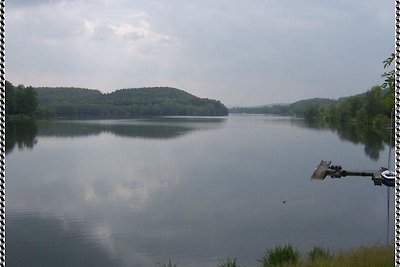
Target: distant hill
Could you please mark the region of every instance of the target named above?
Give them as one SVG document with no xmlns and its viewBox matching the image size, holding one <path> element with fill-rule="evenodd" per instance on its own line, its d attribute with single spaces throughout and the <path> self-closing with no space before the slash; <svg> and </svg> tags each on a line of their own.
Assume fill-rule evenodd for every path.
<svg viewBox="0 0 400 267">
<path fill-rule="evenodd" d="M 323 119 L 331 124 L 336 123 L 349 123 L 355 125 L 371 125 L 375 127 L 390 127 L 392 113 L 393 113 L 395 100 L 394 85 L 384 88 L 383 90 L 381 86 L 375 86 L 363 93 L 347 97 L 342 97 L 336 100 L 324 98 L 315 98 L 298 101 L 288 105 L 278 105 L 258 107 L 238 107 L 229 109 L 229 113 L 267 114 L 288 115 L 293 115 L 312 119 L 316 118 Z"/>
<path fill-rule="evenodd" d="M 368 91 L 354 95 L 345 97 L 341 97 L 336 100 L 327 98 L 315 98 L 300 100 L 290 104 L 269 104 L 261 106 L 249 107 L 234 107 L 229 109 L 229 113 L 236 113 L 259 114 L 296 115 L 303 116 L 306 112 L 310 111 L 310 109 L 318 107 L 318 108 L 322 107 L 326 109 L 335 106 L 337 106 L 353 99 L 365 99 L 371 91 Z M 389 88 L 380 90 L 379 95 L 382 97 L 392 94 L 393 95 Z"/>
<path fill-rule="evenodd" d="M 73 88 L 59 87 L 55 88 L 47 87 L 34 88 L 37 93 L 39 106 L 37 114 L 42 115 L 54 115 L 57 117 L 67 117 L 98 116 L 107 117 L 120 116 L 124 117 L 137 116 L 171 116 L 175 115 L 182 116 L 224 116 L 228 115 L 228 109 L 219 101 L 206 98 L 200 98 L 179 89 L 167 87 L 157 87 L 126 89 L 122 89 L 109 93 L 102 93 L 98 90 L 79 88 Z"/>
<path fill-rule="evenodd" d="M 311 99 L 301 100 L 293 103 L 288 106 L 291 115 L 302 115 L 305 111 L 307 109 L 312 106 L 323 106 L 327 107 L 331 106 L 336 103 L 336 100 L 325 98 L 313 98 Z"/>
<path fill-rule="evenodd" d="M 269 105 L 254 107 L 236 107 L 229 109 L 229 113 L 237 113 L 258 114 L 262 114 L 297 115 L 302 115 L 306 109 L 311 106 L 320 105 L 329 106 L 335 103 L 336 101 L 331 99 L 323 98 L 314 98 L 310 99 L 302 100 L 289 104 L 281 104 Z"/>
</svg>

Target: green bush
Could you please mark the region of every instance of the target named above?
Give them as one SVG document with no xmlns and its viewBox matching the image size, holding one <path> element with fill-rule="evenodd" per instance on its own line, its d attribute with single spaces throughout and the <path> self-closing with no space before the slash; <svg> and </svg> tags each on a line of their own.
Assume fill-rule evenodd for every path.
<svg viewBox="0 0 400 267">
<path fill-rule="evenodd" d="M 269 250 L 267 250 L 262 258 L 258 260 L 262 265 L 260 266 L 264 267 L 275 266 L 280 266 L 285 263 L 296 263 L 298 262 L 300 258 L 300 254 L 297 249 L 288 244 L 283 247 L 279 246 L 273 249 Z"/>
</svg>

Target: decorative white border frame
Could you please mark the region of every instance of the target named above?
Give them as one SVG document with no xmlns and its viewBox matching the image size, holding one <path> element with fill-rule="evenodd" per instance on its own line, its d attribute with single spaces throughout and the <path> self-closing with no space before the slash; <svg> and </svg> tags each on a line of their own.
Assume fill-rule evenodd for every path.
<svg viewBox="0 0 400 267">
<path fill-rule="evenodd" d="M 395 43 L 395 146 L 396 154 L 395 158 L 396 174 L 395 197 L 395 260 L 396 266 L 400 266 L 400 228 L 399 230 L 400 224 L 400 180 L 399 176 L 400 166 L 400 135 L 399 131 L 400 113 L 400 90 L 399 92 L 400 84 L 399 86 L 400 78 L 400 15 L 400 1 L 396 0 L 395 7 L 395 30 L 396 34 Z"/>
<path fill-rule="evenodd" d="M 395 3 L 395 80 L 395 155 L 396 181 L 395 190 L 395 265 L 400 267 L 400 179 L 399 175 L 400 171 L 400 124 L 399 126 L 400 120 L 400 0 L 396 0 Z M 1 71 L 0 74 L 1 78 L 0 80 L 1 86 L 0 97 L 1 101 L 0 110 L 1 119 L 0 124 L 1 139 L 0 158 L 1 163 L 0 178 L 0 207 L 1 211 L 0 224 L 0 265 L 1 267 L 5 266 L 5 259 L 6 255 L 5 248 L 6 244 L 5 243 L 6 236 L 5 229 L 5 152 L 5 0 L 0 0 L 0 6 L 1 28 L 0 33 L 1 37 L 0 44 L 1 49 L 0 58 Z"/>
<path fill-rule="evenodd" d="M 0 109 L 1 117 L 1 124 L 0 128 L 1 134 L 1 165 L 0 186 L 1 190 L 0 195 L 1 208 L 0 229 L 1 229 L 0 236 L 0 266 L 5 266 L 5 0 L 1 0 L 0 5 L 1 27 L 1 32 L 0 30 L 1 38 L 0 44 L 1 48 L 1 58 L 0 62 L 1 66 L 1 105 Z"/>
<path fill-rule="evenodd" d="M 5 91 L 5 51 L 4 53 L 5 45 L 5 37 L 4 32 L 5 18 L 4 14 L 5 10 L 5 0 L 1 0 L 0 5 L 1 27 L 1 39 L 0 43 L 1 47 L 1 62 L 0 60 L 1 68 L 1 103 L 0 107 L 1 119 L 1 125 L 0 129 L 1 133 L 1 168 L 0 183 L 1 192 L 0 194 L 1 208 L 0 229 L 1 227 L 0 240 L 0 266 L 6 266 L 6 196 L 5 171 L 6 167 L 5 163 L 6 143 L 6 123 L 5 110 L 6 104 Z"/>
</svg>

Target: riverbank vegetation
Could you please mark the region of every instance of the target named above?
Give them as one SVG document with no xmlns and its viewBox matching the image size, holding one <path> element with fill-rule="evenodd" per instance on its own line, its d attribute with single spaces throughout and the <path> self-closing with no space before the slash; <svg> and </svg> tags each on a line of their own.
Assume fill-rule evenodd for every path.
<svg viewBox="0 0 400 267">
<path fill-rule="evenodd" d="M 273 249 L 267 250 L 265 252 L 254 266 L 265 267 L 272 267 L 276 266 L 283 267 L 346 267 L 350 266 L 355 267 L 381 267 L 394 266 L 395 257 L 394 252 L 394 245 L 377 245 L 369 247 L 361 247 L 353 250 L 340 252 L 335 254 L 331 253 L 327 250 L 320 247 L 315 247 L 303 257 L 296 248 L 289 244 L 284 246 L 278 246 Z M 236 258 L 232 259 L 228 258 L 217 265 L 219 267 L 237 267 L 241 266 Z M 164 264 L 163 266 L 172 266 L 172 265 L 170 259 L 168 264 Z M 173 266 L 178 266 L 176 263 Z"/>
<path fill-rule="evenodd" d="M 374 266 L 375 267 L 394 266 L 394 245 L 378 245 L 370 247 L 362 247 L 353 250 L 332 254 L 327 250 L 320 247 L 315 247 L 302 258 L 298 250 L 290 245 L 286 245 L 285 247 L 278 247 L 271 250 L 267 250 L 263 258 L 262 259 L 260 267 L 270 267 L 274 266 L 289 267 L 339 267 L 343 266 L 362 267 Z"/>
<path fill-rule="evenodd" d="M 32 86 L 26 87 L 22 85 L 15 86 L 6 80 L 5 85 L 5 89 L 6 111 L 6 120 L 29 120 L 33 118 L 38 104 L 36 92 Z"/>
</svg>

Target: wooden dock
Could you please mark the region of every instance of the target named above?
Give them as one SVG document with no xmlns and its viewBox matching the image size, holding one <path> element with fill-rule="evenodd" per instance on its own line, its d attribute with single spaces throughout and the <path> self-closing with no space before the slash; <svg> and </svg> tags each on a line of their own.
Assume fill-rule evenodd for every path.
<svg viewBox="0 0 400 267">
<path fill-rule="evenodd" d="M 311 177 L 311 179 L 316 180 L 322 180 L 326 177 L 327 173 L 327 171 L 329 168 L 331 164 L 331 161 L 327 161 L 321 160 L 320 164 L 317 167 L 314 171 Z"/>
<path fill-rule="evenodd" d="M 341 166 L 331 165 L 331 161 L 326 161 L 322 160 L 314 171 L 311 177 L 312 180 L 324 180 L 327 175 L 333 178 L 340 178 L 348 176 L 355 176 L 370 177 L 373 181 L 375 185 L 381 185 L 383 184 L 390 187 L 394 187 L 394 179 L 385 179 L 382 176 L 382 172 L 388 169 L 382 167 L 380 171 L 379 170 L 373 171 L 359 171 L 343 170 Z"/>
</svg>

